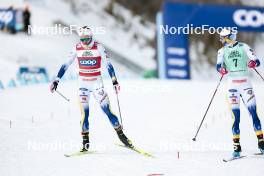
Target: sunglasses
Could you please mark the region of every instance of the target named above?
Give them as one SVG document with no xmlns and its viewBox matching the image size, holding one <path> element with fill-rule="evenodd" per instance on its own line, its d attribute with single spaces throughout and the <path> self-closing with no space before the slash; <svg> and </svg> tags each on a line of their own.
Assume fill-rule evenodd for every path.
<svg viewBox="0 0 264 176">
<path fill-rule="evenodd" d="M 90 38 L 80 38 L 80 41 L 83 42 L 88 42 L 92 39 Z"/>
</svg>

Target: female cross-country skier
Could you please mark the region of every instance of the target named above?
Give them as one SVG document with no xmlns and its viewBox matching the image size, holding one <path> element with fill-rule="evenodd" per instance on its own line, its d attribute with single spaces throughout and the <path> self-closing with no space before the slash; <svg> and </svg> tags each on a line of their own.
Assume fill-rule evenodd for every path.
<svg viewBox="0 0 264 176">
<path fill-rule="evenodd" d="M 240 97 L 248 110 L 251 116 L 253 121 L 253 125 L 258 141 L 258 147 L 263 154 L 264 152 L 264 145 L 263 134 L 260 120 L 257 113 L 256 106 L 256 100 L 255 96 L 249 77 L 249 68 L 252 69 L 259 66 L 260 62 L 255 53 L 247 44 L 236 41 L 236 32 L 232 31 L 227 28 L 223 28 L 223 29 L 220 33 L 220 40 L 224 46 L 218 50 L 216 69 L 222 76 L 227 74 L 228 80 L 228 92 L 227 90 L 228 101 L 231 107 L 232 115 L 234 120 L 232 128 L 233 138 L 233 142 L 234 148 L 233 157 L 240 157 L 241 150 L 240 139 L 240 130 L 239 126 L 240 120 Z"/>
<path fill-rule="evenodd" d="M 100 105 L 103 111 L 108 117 L 112 125 L 116 131 L 118 136 L 120 140 L 125 146 L 129 147 L 133 146 L 132 145 L 131 141 L 127 138 L 123 132 L 122 127 L 116 115 L 111 111 L 109 99 L 107 94 L 105 90 L 101 75 L 101 68 L 104 64 L 107 68 L 112 80 L 113 85 L 117 94 L 120 89 L 115 73 L 114 69 L 109 59 L 109 57 L 105 49 L 101 44 L 94 40 L 93 35 L 91 29 L 84 25 L 79 31 L 80 42 L 78 42 L 68 57 L 68 62 L 62 65 L 59 71 L 55 80 L 51 83 L 50 89 L 52 93 L 56 90 L 60 80 L 63 76 L 68 68 L 74 61 L 78 61 L 79 79 L 79 101 L 81 105 L 82 120 L 81 121 L 81 132 L 83 140 L 83 146 L 81 152 L 87 151 L 89 147 L 89 103 L 91 92 L 95 98 Z"/>
</svg>

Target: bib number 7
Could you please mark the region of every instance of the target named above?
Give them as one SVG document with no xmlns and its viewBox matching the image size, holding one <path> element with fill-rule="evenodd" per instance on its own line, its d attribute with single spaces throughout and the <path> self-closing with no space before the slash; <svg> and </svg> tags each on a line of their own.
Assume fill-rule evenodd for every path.
<svg viewBox="0 0 264 176">
<path fill-rule="evenodd" d="M 235 62 L 235 67 L 237 67 L 237 65 L 238 59 L 233 59 L 234 64 Z"/>
</svg>

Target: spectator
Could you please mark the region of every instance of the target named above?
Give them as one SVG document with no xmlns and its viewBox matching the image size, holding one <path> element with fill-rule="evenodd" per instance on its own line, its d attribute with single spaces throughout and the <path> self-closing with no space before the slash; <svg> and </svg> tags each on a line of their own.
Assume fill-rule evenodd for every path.
<svg viewBox="0 0 264 176">
<path fill-rule="evenodd" d="M 29 6 L 27 5 L 26 4 L 24 11 L 23 12 L 23 16 L 24 28 L 24 32 L 28 34 L 29 34 L 28 31 L 29 27 L 28 27 L 30 24 L 30 20 L 31 14 L 29 10 Z"/>
</svg>

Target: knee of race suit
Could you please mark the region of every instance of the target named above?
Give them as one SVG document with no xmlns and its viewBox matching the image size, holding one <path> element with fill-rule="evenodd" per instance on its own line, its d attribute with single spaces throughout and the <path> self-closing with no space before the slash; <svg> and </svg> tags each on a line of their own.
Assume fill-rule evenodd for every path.
<svg viewBox="0 0 264 176">
<path fill-rule="evenodd" d="M 232 109 L 233 116 L 234 120 L 232 128 L 233 138 L 239 138 L 240 132 L 240 126 L 239 128 L 240 120 L 240 109 Z"/>
<path fill-rule="evenodd" d="M 252 118 L 254 130 L 257 132 L 257 131 L 261 131 L 262 129 L 260 120 L 257 114 L 256 105 L 252 105 L 248 107 L 248 110 Z"/>
<path fill-rule="evenodd" d="M 101 107 L 104 112 L 108 117 L 113 127 L 116 129 L 120 127 L 120 124 L 117 117 L 111 110 L 110 105 L 109 103 L 104 103 L 106 104 L 101 104 Z"/>
</svg>

